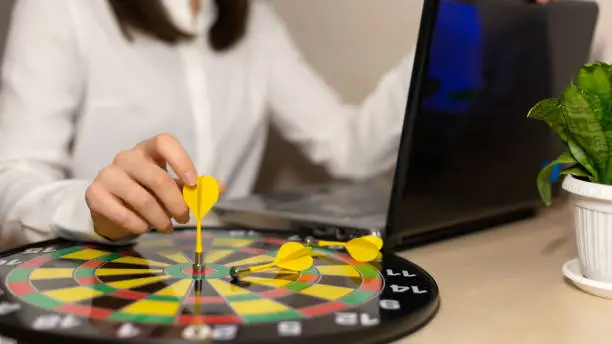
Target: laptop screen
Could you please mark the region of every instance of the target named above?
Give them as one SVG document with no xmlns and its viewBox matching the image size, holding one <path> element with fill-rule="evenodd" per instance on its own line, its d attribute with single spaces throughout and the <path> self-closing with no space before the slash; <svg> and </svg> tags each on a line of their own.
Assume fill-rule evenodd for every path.
<svg viewBox="0 0 612 344">
<path fill-rule="evenodd" d="M 496 215 L 533 208 L 541 204 L 536 187 L 536 177 L 543 164 L 557 156 L 559 147 L 546 126 L 526 118 L 529 109 L 540 100 L 558 95 L 588 58 L 591 38 L 596 15 L 591 6 L 578 4 L 541 5 L 503 1 L 454 1 L 442 0 L 440 4 L 427 60 L 426 74 L 421 88 L 414 91 L 408 111 L 407 130 L 400 154 L 388 225 L 388 235 L 409 236 L 483 219 Z M 581 27 L 571 40 L 561 40 L 564 25 L 569 21 Z"/>
<path fill-rule="evenodd" d="M 273 220 L 289 220 L 301 227 L 316 223 L 322 226 L 382 230 L 385 226 L 390 194 L 402 131 L 415 54 L 425 3 L 435 0 L 318 0 L 298 1 L 273 0 L 267 1 L 281 20 L 294 49 L 284 51 L 278 67 L 278 81 L 282 72 L 287 74 L 285 87 L 270 88 L 270 132 L 261 155 L 247 155 L 240 161 L 239 172 L 226 178 L 229 186 L 240 185 L 227 193 L 216 208 L 226 222 L 259 227 L 258 216 L 272 218 L 271 222 L 263 221 L 262 227 L 283 227 Z M 260 167 L 254 181 L 253 174 L 241 173 L 255 164 Z M 261 141 L 252 143 L 259 150 Z M 296 64 L 296 53 L 300 64 Z"/>
</svg>

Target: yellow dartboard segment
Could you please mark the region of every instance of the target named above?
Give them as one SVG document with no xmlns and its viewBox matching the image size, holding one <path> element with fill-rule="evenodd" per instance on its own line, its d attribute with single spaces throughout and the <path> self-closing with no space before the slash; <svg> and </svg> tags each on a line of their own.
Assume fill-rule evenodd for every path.
<svg viewBox="0 0 612 344">
<path fill-rule="evenodd" d="M 191 280 L 185 279 L 184 280 L 180 280 L 154 294 L 154 295 L 174 297 L 184 297 L 189 292 L 192 282 Z"/>
<path fill-rule="evenodd" d="M 183 253 L 174 251 L 170 251 L 166 252 L 161 252 L 158 254 L 170 260 L 180 264 L 186 264 L 190 262 L 189 260 Z"/>
<path fill-rule="evenodd" d="M 125 257 L 121 257 L 114 260 L 111 262 L 118 263 L 123 263 L 127 264 L 140 265 L 158 267 L 167 267 L 171 264 L 156 261 L 148 259 L 136 257 L 126 256 Z"/>
<path fill-rule="evenodd" d="M 231 307 L 236 311 L 236 313 L 242 316 L 251 315 L 286 312 L 290 310 L 288 307 L 272 300 L 268 299 L 256 299 L 258 300 L 238 301 L 234 302 L 230 302 Z"/>
<path fill-rule="evenodd" d="M 64 278 L 72 278 L 75 270 L 74 268 L 39 268 L 32 271 L 29 276 L 30 280 L 50 280 Z"/>
<path fill-rule="evenodd" d="M 131 314 L 135 314 L 151 316 L 172 316 L 176 314 L 181 306 L 181 303 L 177 301 L 163 301 L 142 299 L 122 309 L 122 313 Z"/>
<path fill-rule="evenodd" d="M 62 256 L 62 258 L 68 259 L 85 260 L 93 260 L 110 254 L 110 252 L 92 249 L 85 249 L 70 253 Z"/>
<path fill-rule="evenodd" d="M 95 271 L 95 276 L 112 276 L 131 275 L 160 274 L 164 272 L 160 269 L 132 269 L 110 268 L 100 268 Z"/>
<path fill-rule="evenodd" d="M 351 265 L 324 265 L 316 267 L 320 274 L 324 275 L 335 276 L 339 276 L 354 277 L 356 278 L 361 276 L 358 270 Z"/>
<path fill-rule="evenodd" d="M 77 286 L 79 287 L 66 288 L 47 291 L 43 293 L 47 296 L 65 303 L 70 303 L 77 302 L 90 299 L 103 294 L 103 293 L 87 287 L 81 286 Z"/>
<path fill-rule="evenodd" d="M 154 283 L 172 278 L 172 276 L 168 275 L 162 275 L 160 276 L 146 277 L 127 280 L 121 281 L 105 283 L 109 286 L 119 289 L 129 289 L 138 287 Z"/>
<path fill-rule="evenodd" d="M 236 251 L 230 250 L 215 250 L 213 249 L 209 251 L 206 254 L 204 261 L 205 264 L 215 263 L 217 261 L 226 257 L 231 254 L 235 252 Z"/>
<path fill-rule="evenodd" d="M 255 241 L 251 239 L 243 239 L 239 237 L 221 237 L 219 238 L 214 238 L 212 244 L 212 248 L 228 247 L 235 248 L 240 248 L 245 247 L 249 245 Z"/>
<path fill-rule="evenodd" d="M 216 290 L 218 294 L 224 297 L 238 296 L 243 295 L 248 295 L 252 293 L 245 289 L 231 283 L 218 279 L 213 279 L 208 281 L 212 287 Z"/>
<path fill-rule="evenodd" d="M 330 300 L 336 300 L 341 298 L 347 295 L 355 290 L 355 289 L 331 285 L 315 284 L 304 289 L 299 292 L 303 294 L 316 297 L 323 299 Z"/>
</svg>

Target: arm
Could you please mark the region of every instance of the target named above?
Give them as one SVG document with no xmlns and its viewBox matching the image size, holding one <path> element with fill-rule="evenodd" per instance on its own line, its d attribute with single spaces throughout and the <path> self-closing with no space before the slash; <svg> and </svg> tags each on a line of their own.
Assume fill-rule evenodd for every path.
<svg viewBox="0 0 612 344">
<path fill-rule="evenodd" d="M 267 89 L 270 104 L 273 110 L 273 122 L 287 139 L 299 144 L 313 162 L 324 165 L 335 176 L 354 179 L 371 177 L 387 170 L 396 162 L 413 62 L 413 54 L 405 57 L 397 67 L 385 75 L 373 93 L 359 107 L 353 107 L 343 103 L 339 95 L 320 78 L 308 65 L 292 42 L 286 29 L 272 11 L 268 9 L 266 21 L 269 30 L 266 32 L 269 56 Z"/>
<path fill-rule="evenodd" d="M 90 181 L 68 179 L 70 159 L 70 145 L 75 127 L 75 116 L 83 96 L 84 70 L 78 47 L 77 34 L 69 6 L 65 0 L 18 0 L 15 7 L 3 65 L 0 93 L 0 241 L 5 246 L 48 239 L 58 236 L 78 240 L 104 240 L 94 233 L 89 210 L 85 201 L 85 193 Z"/>
</svg>

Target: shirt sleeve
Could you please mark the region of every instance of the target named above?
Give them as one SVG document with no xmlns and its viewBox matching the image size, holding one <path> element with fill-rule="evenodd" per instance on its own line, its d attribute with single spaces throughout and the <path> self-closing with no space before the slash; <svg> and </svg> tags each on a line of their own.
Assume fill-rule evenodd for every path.
<svg viewBox="0 0 612 344">
<path fill-rule="evenodd" d="M 329 172 L 340 178 L 359 179 L 372 177 L 386 171 L 394 165 L 397 158 L 414 58 L 414 52 L 410 53 L 400 61 L 398 65 L 383 76 L 376 88 L 362 103 L 354 106 L 344 103 L 339 94 L 328 85 L 307 63 L 291 39 L 288 31 L 280 19 L 268 6 L 265 11 L 266 37 L 261 37 L 267 42 L 267 91 L 272 114 L 272 122 L 288 140 L 298 144 L 313 162 L 325 166 Z"/>
<path fill-rule="evenodd" d="M 75 115 L 82 99 L 84 74 L 82 58 L 79 54 L 77 34 L 69 2 L 62 0 L 20 0 L 15 4 L 2 68 L 0 90 L 0 246 L 6 248 L 22 244 L 59 237 L 75 240 L 108 242 L 94 232 L 88 207 L 85 200 L 85 193 L 90 181 L 69 179 L 70 147 L 76 123 Z"/>
</svg>

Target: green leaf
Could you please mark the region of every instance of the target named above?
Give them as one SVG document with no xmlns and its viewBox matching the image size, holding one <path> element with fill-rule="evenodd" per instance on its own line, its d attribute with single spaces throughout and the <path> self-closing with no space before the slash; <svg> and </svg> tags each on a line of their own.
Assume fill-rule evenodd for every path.
<svg viewBox="0 0 612 344">
<path fill-rule="evenodd" d="M 610 116 L 606 116 L 606 109 L 605 109 L 601 98 L 595 94 L 582 89 L 578 89 L 579 94 L 582 96 L 595 116 L 597 120 L 601 125 L 605 134 L 606 126 L 612 127 L 612 121 Z"/>
<path fill-rule="evenodd" d="M 584 151 L 591 161 L 593 161 L 598 172 L 605 171 L 608 163 L 609 154 L 605 135 L 602 126 L 597 119 L 595 112 L 590 106 L 583 92 L 580 91 L 576 85 L 572 84 L 564 91 L 562 99 L 562 106 L 564 110 L 564 116 L 568 133 Z"/>
<path fill-rule="evenodd" d="M 554 98 L 550 98 L 541 101 L 531 108 L 527 116 L 529 118 L 540 120 L 546 122 L 557 135 L 566 143 L 568 139 L 567 136 L 565 120 L 564 118 L 562 105 L 560 99 Z"/>
<path fill-rule="evenodd" d="M 602 107 L 606 112 L 612 105 L 612 87 L 608 73 L 609 67 L 601 63 L 596 63 L 583 66 L 578 73 L 578 84 L 579 88 L 600 98 Z"/>
<path fill-rule="evenodd" d="M 547 123 L 567 145 L 570 153 L 574 158 L 594 179 L 598 178 L 599 174 L 594 164 L 584 150 L 568 132 L 566 126 L 564 115 L 565 111 L 561 100 L 557 98 L 549 98 L 539 102 L 533 107 L 532 107 L 527 116 L 529 118 L 541 120 Z"/>
<path fill-rule="evenodd" d="M 537 186 L 542 200 L 548 207 L 551 203 L 551 192 L 550 177 L 552 170 L 556 165 L 561 164 L 570 164 L 577 163 L 570 152 L 565 152 L 556 159 L 547 165 L 542 169 L 538 175 L 537 180 Z"/>
<path fill-rule="evenodd" d="M 612 65 L 606 63 L 600 62 L 599 65 L 603 67 L 604 71 L 605 70 L 609 80 L 611 80 L 611 84 L 612 82 Z"/>
<path fill-rule="evenodd" d="M 606 111 L 602 104 L 601 98 L 592 93 L 579 89 L 579 91 L 587 102 L 602 127 L 608 148 L 609 153 L 612 147 L 612 116 L 606 116 Z M 608 160 L 600 175 L 601 180 L 597 181 L 604 184 L 608 184 L 612 183 L 612 155 L 609 155 Z"/>
<path fill-rule="evenodd" d="M 588 173 L 585 168 L 581 166 L 577 164 L 577 165 L 568 166 L 560 172 L 560 175 L 571 175 L 577 177 L 582 177 L 587 179 L 590 181 L 592 181 L 593 176 Z"/>
<path fill-rule="evenodd" d="M 575 140 L 570 136 L 567 143 L 569 151 L 576 162 L 577 162 L 586 169 L 593 179 L 593 181 L 599 181 L 599 174 L 595 168 L 593 162 L 589 158 L 583 148 L 577 144 Z"/>
</svg>

